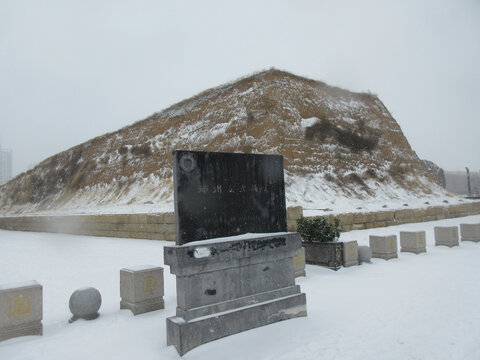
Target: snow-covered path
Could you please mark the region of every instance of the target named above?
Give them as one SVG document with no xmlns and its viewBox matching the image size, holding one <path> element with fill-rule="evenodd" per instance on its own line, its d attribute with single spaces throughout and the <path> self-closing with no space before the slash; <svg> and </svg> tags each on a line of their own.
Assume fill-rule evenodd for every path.
<svg viewBox="0 0 480 360">
<path fill-rule="evenodd" d="M 398 234 L 400 230 L 427 230 L 427 254 L 399 253 L 399 259 L 389 260 L 373 259 L 372 263 L 333 271 L 325 268 L 307 265 L 307 277 L 296 279 L 307 296 L 308 317 L 284 321 L 205 344 L 187 353 L 184 359 L 378 359 L 480 359 L 480 243 L 462 242 L 458 248 L 434 247 L 433 227 L 480 222 L 480 215 L 461 218 L 344 233 L 339 240 L 358 240 L 360 245 L 367 245 L 370 234 Z M 119 270 L 124 267 L 146 264 L 163 265 L 163 246 L 171 243 L 160 241 L 90 237 L 58 234 L 14 232 L 0 230 L 0 284 L 36 280 L 43 285 L 44 305 L 44 335 L 40 337 L 22 337 L 0 342 L 0 359 L 80 359 L 84 360 L 107 359 L 179 359 L 175 349 L 166 345 L 166 317 L 174 315 L 176 306 L 175 277 L 165 268 L 165 309 L 135 317 L 127 310 L 119 310 Z M 84 286 L 93 286 L 100 290 L 103 300 L 99 319 L 92 321 L 81 320 L 69 325 L 68 299 L 74 290 Z"/>
</svg>

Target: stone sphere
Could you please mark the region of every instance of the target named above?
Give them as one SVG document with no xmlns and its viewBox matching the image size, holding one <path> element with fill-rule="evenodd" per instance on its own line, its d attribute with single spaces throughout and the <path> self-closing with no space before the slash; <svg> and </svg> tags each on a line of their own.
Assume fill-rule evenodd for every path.
<svg viewBox="0 0 480 360">
<path fill-rule="evenodd" d="M 94 319 L 99 316 L 98 311 L 100 308 L 102 300 L 100 292 L 96 289 L 92 287 L 84 287 L 86 288 L 81 288 L 74 291 L 70 298 L 69 303 L 69 308 L 73 315 L 71 322 L 75 321 L 76 319 L 81 318 L 89 320 Z"/>
<path fill-rule="evenodd" d="M 358 246 L 358 259 L 360 263 L 364 262 L 371 263 L 372 252 L 369 246 Z"/>
</svg>

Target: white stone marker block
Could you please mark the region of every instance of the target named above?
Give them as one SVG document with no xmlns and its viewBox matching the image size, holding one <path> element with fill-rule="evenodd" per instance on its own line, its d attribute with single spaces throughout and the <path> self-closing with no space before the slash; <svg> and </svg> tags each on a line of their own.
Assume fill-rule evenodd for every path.
<svg viewBox="0 0 480 360">
<path fill-rule="evenodd" d="M 401 252 L 409 252 L 417 254 L 426 252 L 426 235 L 425 231 L 418 231 L 414 232 L 400 231 L 400 238 Z"/>
<path fill-rule="evenodd" d="M 459 246 L 459 242 L 458 227 L 454 226 L 455 227 L 436 227 L 434 228 L 435 238 L 435 245 L 437 246 L 442 245 L 450 247 L 457 246 Z"/>
<path fill-rule="evenodd" d="M 359 265 L 358 245 L 357 241 L 351 241 L 347 242 L 343 242 L 343 265 L 344 267 L 348 267 L 356 265 Z"/>
<path fill-rule="evenodd" d="M 120 269 L 120 294 L 121 298 L 120 309 L 129 309 L 136 315 L 165 308 L 164 307 L 164 290 L 163 267 L 148 265 L 127 268 Z"/>
<path fill-rule="evenodd" d="M 297 252 L 296 256 L 294 258 L 294 269 L 295 277 L 306 276 L 305 265 L 305 250 L 302 246 Z"/>
<path fill-rule="evenodd" d="M 39 335 L 43 335 L 43 326 L 41 321 L 43 317 L 43 288 L 37 281 L 30 281 L 29 282 L 0 285 L 0 341 L 20 336 Z"/>
<path fill-rule="evenodd" d="M 372 258 L 381 258 L 387 260 L 395 258 L 398 258 L 397 249 L 397 239 L 396 235 L 381 236 L 377 236 L 371 235 L 369 238 L 370 247 L 372 252 Z"/>
<path fill-rule="evenodd" d="M 467 241 L 480 242 L 480 223 L 476 224 L 460 224 L 461 240 L 463 241 Z"/>
</svg>

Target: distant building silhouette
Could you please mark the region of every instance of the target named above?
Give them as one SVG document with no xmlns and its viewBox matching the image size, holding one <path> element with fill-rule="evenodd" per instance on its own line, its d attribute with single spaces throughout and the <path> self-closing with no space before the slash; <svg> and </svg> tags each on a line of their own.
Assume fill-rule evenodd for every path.
<svg viewBox="0 0 480 360">
<path fill-rule="evenodd" d="M 449 171 L 445 171 L 446 185 L 447 190 L 457 194 L 464 195 L 468 195 L 468 180 L 466 171 L 458 172 Z M 470 171 L 471 193 L 470 195 L 474 195 L 476 196 L 480 195 L 480 173 L 478 172 Z"/>
<path fill-rule="evenodd" d="M 2 185 L 9 181 L 12 177 L 12 151 L 10 150 L 2 149 L 0 145 L 0 185 Z"/>
</svg>

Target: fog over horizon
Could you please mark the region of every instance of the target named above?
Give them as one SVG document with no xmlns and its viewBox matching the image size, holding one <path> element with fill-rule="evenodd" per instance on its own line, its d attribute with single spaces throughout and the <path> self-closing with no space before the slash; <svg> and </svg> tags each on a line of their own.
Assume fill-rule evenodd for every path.
<svg viewBox="0 0 480 360">
<path fill-rule="evenodd" d="M 480 121 L 477 108 L 480 101 L 480 0 L 430 0 L 420 1 L 366 0 L 361 2 L 350 0 L 277 0 L 231 2 L 225 1 L 122 1 L 2 0 L 0 6 L 0 147 L 13 151 L 13 176 L 17 175 L 46 158 L 100 135 L 120 129 L 204 90 L 271 67 L 358 92 L 369 91 L 377 95 L 399 124 L 413 149 L 420 158 L 432 161 L 447 171 L 480 171 L 479 143 Z"/>
</svg>

